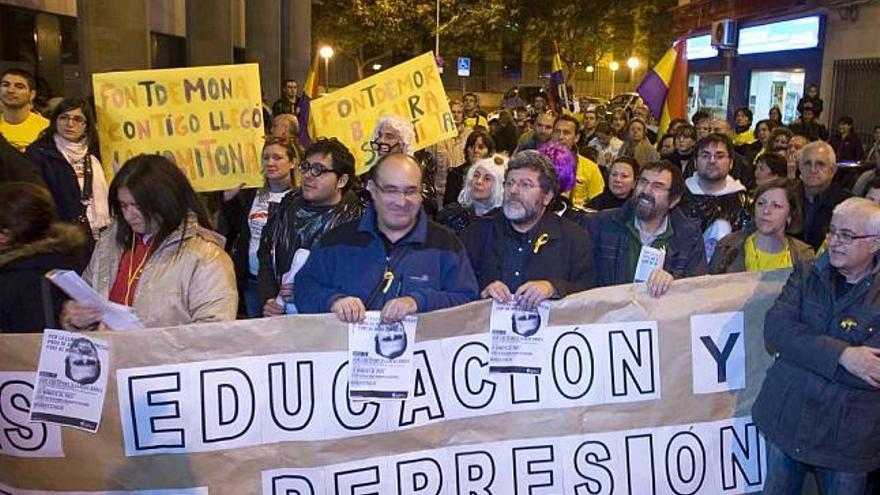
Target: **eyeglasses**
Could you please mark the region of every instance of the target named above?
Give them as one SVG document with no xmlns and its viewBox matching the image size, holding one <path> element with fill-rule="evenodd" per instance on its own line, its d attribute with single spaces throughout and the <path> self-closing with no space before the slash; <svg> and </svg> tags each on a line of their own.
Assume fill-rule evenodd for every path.
<svg viewBox="0 0 880 495">
<path fill-rule="evenodd" d="M 402 197 L 405 199 L 412 199 L 421 194 L 421 190 L 415 187 L 410 188 L 400 189 L 394 186 L 384 186 L 377 183 L 374 183 L 377 189 L 382 195 L 394 198 L 395 197 Z"/>
<path fill-rule="evenodd" d="M 829 243 L 836 237 L 841 245 L 850 245 L 856 240 L 868 238 L 877 237 L 877 235 L 856 235 L 848 231 L 840 231 L 830 228 L 827 234 L 827 239 Z"/>
<path fill-rule="evenodd" d="M 340 173 L 333 169 L 326 169 L 323 165 L 319 163 L 315 163 L 304 160 L 297 166 L 300 173 L 304 175 L 308 173 L 310 175 L 315 178 L 317 178 L 326 173 L 333 173 L 338 175 Z"/>
<path fill-rule="evenodd" d="M 512 190 L 515 186 L 519 189 L 525 191 L 530 191 L 538 186 L 532 182 L 523 180 L 517 181 L 510 179 L 503 182 L 505 189 Z"/>
<path fill-rule="evenodd" d="M 384 153 L 389 153 L 394 150 L 402 147 L 401 143 L 399 142 L 392 144 L 381 142 L 377 139 L 378 140 L 371 141 L 370 144 L 371 148 L 375 151 L 378 151 Z"/>
<path fill-rule="evenodd" d="M 655 191 L 662 192 L 668 192 L 671 188 L 662 182 L 651 182 L 644 178 L 639 178 L 637 182 L 637 187 L 644 189 L 651 189 Z"/>
<path fill-rule="evenodd" d="M 77 115 L 73 115 L 61 114 L 57 119 L 58 121 L 66 123 L 71 122 L 80 125 L 87 123 L 85 117 Z"/>
<path fill-rule="evenodd" d="M 699 154 L 699 159 L 709 161 L 715 160 L 713 161 L 720 161 L 728 159 L 729 155 L 725 153 L 717 153 L 713 154 L 708 152 L 703 152 Z"/>
</svg>

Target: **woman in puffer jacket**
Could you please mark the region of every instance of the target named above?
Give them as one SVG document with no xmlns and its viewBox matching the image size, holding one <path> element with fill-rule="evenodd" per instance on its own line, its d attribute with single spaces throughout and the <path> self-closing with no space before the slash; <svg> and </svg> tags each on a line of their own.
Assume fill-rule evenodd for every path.
<svg viewBox="0 0 880 495">
<path fill-rule="evenodd" d="M 111 301 L 131 307 L 145 327 L 162 327 L 204 322 L 234 320 L 237 312 L 238 298 L 232 261 L 224 250 L 224 239 L 212 231 L 208 217 L 187 178 L 175 164 L 159 155 L 140 155 L 126 162 L 111 183 L 109 193 L 110 208 L 115 222 L 100 238 L 83 277 L 98 293 Z M 101 323 L 101 308 L 69 300 L 65 305 L 61 320 L 65 328 L 90 329 Z"/>
</svg>

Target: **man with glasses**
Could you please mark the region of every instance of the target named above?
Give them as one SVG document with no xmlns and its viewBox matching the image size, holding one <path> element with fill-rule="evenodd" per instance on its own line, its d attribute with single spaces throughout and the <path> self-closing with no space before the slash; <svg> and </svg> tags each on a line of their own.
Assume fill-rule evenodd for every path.
<svg viewBox="0 0 880 495">
<path fill-rule="evenodd" d="M 326 139 L 321 138 L 312 143 L 305 151 L 305 158 L 298 166 L 301 178 L 301 187 L 284 197 L 277 205 L 270 204 L 268 221 L 263 229 L 258 252 L 259 268 L 257 280 L 264 316 L 277 316 L 291 310 L 294 290 L 289 280 L 294 273 L 289 273 L 296 258 L 299 263 L 327 231 L 346 222 L 360 218 L 365 207 L 351 189 L 354 181 L 355 158 L 343 144 L 334 138 Z"/>
<path fill-rule="evenodd" d="M 532 308 L 546 299 L 561 297 L 593 287 L 592 246 L 588 233 L 578 226 L 546 209 L 558 192 L 558 182 L 553 164 L 544 154 L 531 150 L 517 153 L 508 163 L 504 185 L 503 214 L 475 222 L 462 233 L 462 239 L 469 255 L 483 298 L 491 298 L 499 302 L 519 302 L 524 308 Z"/>
<path fill-rule="evenodd" d="M 849 198 L 835 207 L 829 224 L 827 252 L 814 262 L 797 265 L 775 303 L 766 315 L 764 325 L 765 346 L 775 359 L 768 371 L 752 410 L 754 422 L 767 439 L 767 478 L 764 485 L 764 495 L 800 494 L 806 472 L 814 472 L 821 494 L 860 495 L 866 493 L 868 473 L 880 468 L 880 333 L 880 267 L 876 262 L 880 249 L 880 207 L 865 198 Z"/>
<path fill-rule="evenodd" d="M 816 251 L 822 245 L 835 207 L 850 196 L 849 192 L 844 189 L 840 184 L 833 181 L 837 169 L 836 156 L 833 148 L 827 143 L 823 141 L 815 141 L 806 145 L 801 149 L 798 161 L 798 167 L 803 187 L 804 228 L 799 238 L 812 246 Z"/>
<path fill-rule="evenodd" d="M 2 111 L 0 115 L 0 132 L 10 144 L 23 153 L 29 144 L 34 142 L 43 130 L 49 126 L 49 120 L 32 111 L 33 102 L 36 95 L 36 81 L 30 73 L 19 69 L 9 69 L 4 72 L 0 81 L 0 100 Z"/>
<path fill-rule="evenodd" d="M 594 262 L 597 286 L 606 286 L 646 281 L 648 292 L 655 298 L 667 293 L 673 279 L 697 276 L 709 273 L 701 240 L 699 225 L 676 208 L 684 192 L 685 187 L 680 168 L 671 162 L 665 160 L 650 164 L 642 170 L 632 198 L 621 208 L 601 211 L 587 216 L 587 227 L 594 243 Z M 653 258 L 657 266 L 652 268 L 650 262 Z"/>
<path fill-rule="evenodd" d="M 470 302 L 477 297 L 476 281 L 463 246 L 452 232 L 430 221 L 422 206 L 421 182 L 422 169 L 411 156 L 393 153 L 380 158 L 366 187 L 374 199 L 360 220 L 347 223 L 327 233 L 296 276 L 294 297 L 298 310 L 303 313 L 334 313 L 341 321 L 350 323 L 364 320 L 366 310 L 381 310 L 382 321 L 388 323 L 398 321 L 411 314 L 436 310 Z"/>
<path fill-rule="evenodd" d="M 734 158 L 733 143 L 726 134 L 714 133 L 697 141 L 695 153 L 696 157 L 696 173 L 685 181 L 686 190 L 682 200 L 682 208 L 687 215 L 698 220 L 702 230 L 707 262 L 711 259 L 718 242 L 727 235 L 744 227 L 749 219 L 750 199 L 745 186 L 730 175 Z"/>
</svg>

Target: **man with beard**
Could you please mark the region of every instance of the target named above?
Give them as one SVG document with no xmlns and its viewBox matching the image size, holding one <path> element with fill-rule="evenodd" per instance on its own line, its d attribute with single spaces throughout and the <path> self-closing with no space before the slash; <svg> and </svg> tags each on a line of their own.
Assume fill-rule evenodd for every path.
<svg viewBox="0 0 880 495">
<path fill-rule="evenodd" d="M 582 112 L 582 124 L 581 137 L 578 143 L 578 147 L 582 155 L 584 151 L 597 136 L 599 120 L 596 110 L 592 109 L 587 109 Z"/>
<path fill-rule="evenodd" d="M 553 164 L 544 154 L 530 150 L 516 154 L 508 163 L 504 185 L 503 215 L 477 221 L 462 232 L 462 238 L 476 275 L 482 298 L 491 298 L 500 302 L 517 302 L 526 308 L 532 308 L 547 299 L 561 297 L 590 288 L 593 284 L 592 247 L 589 236 L 585 230 L 546 209 L 558 191 L 558 182 Z"/>
<path fill-rule="evenodd" d="M 673 279 L 702 275 L 709 273 L 700 235 L 699 225 L 676 208 L 684 192 L 684 181 L 680 169 L 668 160 L 650 164 L 642 170 L 632 199 L 621 208 L 601 211 L 587 216 L 587 227 L 594 242 L 594 262 L 597 286 L 609 286 L 634 282 L 640 258 L 647 247 L 663 252 L 662 265 L 652 270 L 646 280 L 648 292 L 656 298 L 667 292 Z"/>
<path fill-rule="evenodd" d="M 422 169 L 413 157 L 400 153 L 384 155 L 375 166 L 367 187 L 373 200 L 360 220 L 351 221 L 326 233 L 294 279 L 294 302 L 301 313 L 334 313 L 342 322 L 351 323 L 363 321 L 367 310 L 381 310 L 381 320 L 386 323 L 399 321 L 409 315 L 460 305 L 476 299 L 478 293 L 476 281 L 464 248 L 458 238 L 449 230 L 429 220 L 422 206 L 421 181 Z"/>
<path fill-rule="evenodd" d="M 686 179 L 686 190 L 682 200 L 682 208 L 686 214 L 700 222 L 707 260 L 710 260 L 717 244 L 723 237 L 746 226 L 749 220 L 750 199 L 745 186 L 730 175 L 733 158 L 733 144 L 726 134 L 713 133 L 697 142 L 696 149 L 696 174 Z"/>
<path fill-rule="evenodd" d="M 36 113 L 32 112 L 32 106 L 36 93 L 36 81 L 30 73 L 19 69 L 9 69 L 4 72 L 0 81 L 0 100 L 3 110 L 0 114 L 0 132 L 13 147 L 22 152 L 32 143 L 49 124 L 47 119 Z"/>
<path fill-rule="evenodd" d="M 535 150 L 543 144 L 549 141 L 553 136 L 554 123 L 556 119 L 556 114 L 550 110 L 539 114 L 535 117 L 531 131 L 523 133 L 520 137 L 516 152 L 523 150 Z"/>
</svg>

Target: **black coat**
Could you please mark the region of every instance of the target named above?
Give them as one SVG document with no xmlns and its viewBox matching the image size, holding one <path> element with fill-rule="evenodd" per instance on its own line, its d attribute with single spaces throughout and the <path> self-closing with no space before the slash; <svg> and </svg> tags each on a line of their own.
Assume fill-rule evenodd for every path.
<svg viewBox="0 0 880 495">
<path fill-rule="evenodd" d="M 586 290 L 594 286 L 594 276 L 591 239 L 585 229 L 548 211 L 543 216 L 535 231 L 548 234 L 548 242 L 537 249 L 537 253 L 531 250 L 525 263 L 523 277 L 523 281 L 546 280 L 552 283 L 559 296 L 563 297 L 569 294 Z M 502 280 L 507 254 L 507 247 L 504 238 L 510 228 L 508 221 L 502 214 L 491 218 L 478 220 L 465 229 L 461 236 L 475 273 L 480 290 L 496 280 Z M 508 287 L 513 293 L 518 287 Z"/>
<path fill-rule="evenodd" d="M 10 181 L 25 182 L 29 182 L 41 185 L 45 185 L 42 177 L 36 166 L 23 154 L 14 147 L 0 134 L 0 183 Z"/>
<path fill-rule="evenodd" d="M 802 202 L 804 213 L 804 227 L 802 233 L 795 236 L 810 245 L 817 252 L 824 240 L 828 230 L 834 208 L 841 202 L 850 197 L 850 193 L 837 183 L 833 181 L 828 189 L 817 197 L 814 203 L 808 203 L 806 196 L 802 194 Z"/>
<path fill-rule="evenodd" d="M 61 306 L 65 298 L 62 292 L 44 279 L 44 274 L 51 269 L 63 269 L 74 270 L 82 265 L 83 251 L 85 236 L 80 229 L 68 225 L 58 224 L 53 227 L 49 237 L 23 246 L 16 246 L 4 251 L 0 251 L 0 332 L 16 333 L 41 332 L 47 327 L 58 327 Z M 44 301 L 48 301 L 51 307 L 44 307 Z"/>
<path fill-rule="evenodd" d="M 877 270 L 866 276 L 841 297 L 835 297 L 836 273 L 826 253 L 812 264 L 802 263 L 797 265 L 772 308 L 767 312 L 764 322 L 764 343 L 776 360 L 768 370 L 752 409 L 753 419 L 762 433 L 795 460 L 836 470 L 869 472 L 880 466 L 880 391 L 849 372 L 838 362 L 845 348 L 860 346 L 880 348 L 880 275 Z"/>
<path fill-rule="evenodd" d="M 52 194 L 59 220 L 70 223 L 77 223 L 84 211 L 82 200 L 82 192 L 74 170 L 58 149 L 52 136 L 44 134 L 27 148 L 26 155 L 38 167 L 47 186 Z M 101 169 L 93 170 L 93 173 L 102 173 Z M 91 149 L 90 153 L 94 154 Z"/>
</svg>

